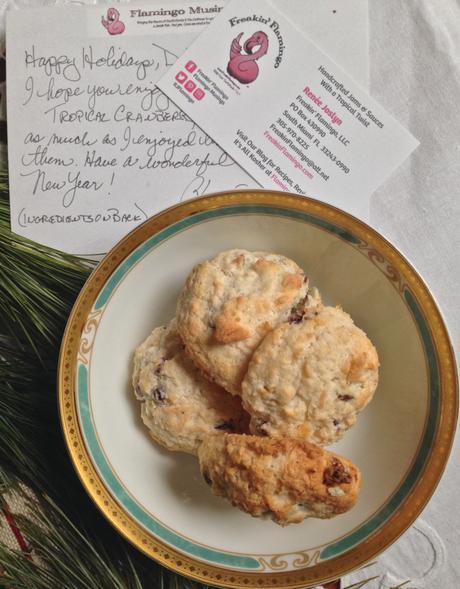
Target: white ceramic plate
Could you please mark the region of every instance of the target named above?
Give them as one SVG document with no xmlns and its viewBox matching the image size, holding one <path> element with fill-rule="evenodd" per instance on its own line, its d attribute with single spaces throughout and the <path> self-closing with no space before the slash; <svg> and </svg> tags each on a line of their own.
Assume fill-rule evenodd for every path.
<svg viewBox="0 0 460 589">
<path fill-rule="evenodd" d="M 247 193 L 228 193 L 187 202 L 147 221 L 112 250 L 87 282 L 70 317 L 61 352 L 59 393 L 63 428 L 74 464 L 92 498 L 110 520 L 135 545 L 170 568 L 203 581 L 224 586 L 261 586 L 298 587 L 334 578 L 374 557 L 413 521 L 432 492 L 445 464 L 454 430 L 457 411 L 455 368 L 447 334 L 433 299 L 417 274 L 398 252 L 378 234 L 354 218 L 327 205 L 301 197 L 258 191 Z M 355 509 L 332 520 L 310 520 L 286 528 L 247 516 L 222 499 L 214 497 L 201 478 L 195 457 L 164 451 L 152 442 L 141 422 L 130 384 L 133 349 L 158 325 L 166 323 L 174 314 L 177 296 L 190 269 L 198 262 L 229 248 L 268 250 L 287 255 L 303 267 L 328 304 L 340 304 L 369 336 L 379 352 L 381 364 L 380 383 L 374 399 L 342 441 L 331 448 L 354 461 L 363 472 L 363 489 Z"/>
</svg>

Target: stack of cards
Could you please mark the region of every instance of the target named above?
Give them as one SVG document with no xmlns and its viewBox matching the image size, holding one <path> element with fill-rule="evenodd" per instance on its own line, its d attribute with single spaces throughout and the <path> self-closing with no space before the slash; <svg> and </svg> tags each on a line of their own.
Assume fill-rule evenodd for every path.
<svg viewBox="0 0 460 589">
<path fill-rule="evenodd" d="M 184 199 L 220 190 L 259 187 L 308 195 L 340 207 L 366 220 L 370 194 L 412 151 L 418 143 L 342 69 L 366 81 L 365 29 L 361 4 L 352 1 L 346 10 L 333 10 L 329 0 L 318 6 L 313 0 L 292 3 L 299 29 L 271 2 L 261 0 L 203 1 L 198 4 L 170 4 L 69 7 L 15 11 L 9 14 L 7 36 L 8 80 L 9 156 L 12 230 L 32 239 L 69 252 L 92 255 L 104 253 L 130 230 L 153 214 Z M 330 53 L 342 57 L 341 68 L 307 37 L 307 32 Z"/>
</svg>

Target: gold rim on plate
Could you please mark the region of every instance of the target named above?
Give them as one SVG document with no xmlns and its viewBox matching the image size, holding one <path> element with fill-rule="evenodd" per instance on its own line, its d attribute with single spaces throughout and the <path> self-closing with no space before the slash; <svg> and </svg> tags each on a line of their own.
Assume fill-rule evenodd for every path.
<svg viewBox="0 0 460 589">
<path fill-rule="evenodd" d="M 456 365 L 447 330 L 439 310 L 428 288 L 412 266 L 385 238 L 361 221 L 334 207 L 306 197 L 259 190 L 226 192 L 190 200 L 170 208 L 154 216 L 132 231 L 111 250 L 93 272 L 79 295 L 68 320 L 61 347 L 58 372 L 58 397 L 62 429 L 71 458 L 78 476 L 93 501 L 112 525 L 137 548 L 171 570 L 204 583 L 228 587 L 275 587 L 289 589 L 319 584 L 335 579 L 366 563 L 394 542 L 415 520 L 433 493 L 446 465 L 455 432 L 458 409 L 458 398 Z M 391 270 L 388 274 L 393 281 L 391 272 L 405 281 L 424 316 L 435 350 L 440 383 L 440 409 L 429 454 L 418 480 L 402 503 L 383 525 L 350 550 L 308 568 L 279 572 L 255 572 L 236 570 L 214 565 L 188 556 L 151 534 L 119 505 L 101 479 L 84 441 L 77 410 L 76 371 L 77 359 L 83 331 L 94 303 L 108 279 L 114 271 L 137 247 L 162 230 L 197 213 L 229 207 L 250 205 L 276 207 L 310 215 L 323 222 L 330 223 L 360 240 L 372 254 L 368 256 L 372 262 L 385 260 Z"/>
</svg>

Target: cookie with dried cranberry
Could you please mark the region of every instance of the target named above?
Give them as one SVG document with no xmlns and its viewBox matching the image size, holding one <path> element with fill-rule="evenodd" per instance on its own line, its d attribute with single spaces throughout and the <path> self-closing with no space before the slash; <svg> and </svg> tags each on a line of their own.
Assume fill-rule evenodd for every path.
<svg viewBox="0 0 460 589">
<path fill-rule="evenodd" d="M 295 262 L 281 255 L 264 252 L 253 252 L 235 249 L 223 252 L 213 259 L 199 264 L 191 272 L 179 299 L 176 313 L 178 330 L 193 361 L 214 381 L 233 394 L 241 394 L 241 384 L 252 354 L 267 333 L 278 325 L 289 320 L 300 321 L 308 304 L 308 280 L 303 271 Z"/>
<path fill-rule="evenodd" d="M 226 434 L 206 436 L 198 451 L 202 476 L 215 495 L 227 498 L 233 505 L 255 517 L 269 517 L 282 526 L 292 523 L 298 523 L 309 517 L 330 518 L 347 511 L 356 503 L 361 485 L 361 475 L 359 469 L 350 461 L 313 444 L 301 440 Z"/>
<path fill-rule="evenodd" d="M 330 444 L 338 440 L 355 423 L 358 413 L 370 402 L 377 387 L 379 362 L 376 350 L 364 332 L 356 326 L 350 316 L 340 308 L 322 306 L 299 322 L 281 325 L 268 334 L 253 355 L 242 385 L 242 397 L 245 408 L 251 415 L 251 432 L 258 435 L 285 436 L 303 439 L 321 445 Z"/>
<path fill-rule="evenodd" d="M 177 332 L 175 319 L 167 326 L 157 327 L 150 335 L 135 351 L 132 381 L 136 398 L 141 402 L 141 416 L 153 439 L 159 444 L 170 450 L 182 451 L 195 454 L 199 445 L 206 434 L 217 431 L 240 432 L 248 431 L 248 417 L 242 408 L 240 399 L 232 396 L 215 384 L 208 381 L 190 359 Z"/>
</svg>

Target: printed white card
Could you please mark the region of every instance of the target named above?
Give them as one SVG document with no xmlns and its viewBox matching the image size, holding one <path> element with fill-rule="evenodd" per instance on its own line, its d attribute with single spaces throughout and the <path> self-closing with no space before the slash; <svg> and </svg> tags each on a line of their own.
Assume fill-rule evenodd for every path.
<svg viewBox="0 0 460 589">
<path fill-rule="evenodd" d="M 160 80 L 157 86 L 263 187 L 308 195 L 338 206 L 365 220 L 368 215 L 369 196 L 383 181 L 418 145 L 418 141 L 315 45 L 271 3 L 265 0 L 232 0 Z"/>
<path fill-rule="evenodd" d="M 157 81 L 221 10 L 225 3 L 221 0 L 204 0 L 196 3 L 157 2 L 147 5 L 128 4 L 39 8 L 9 12 L 7 24 L 7 83 L 11 222 L 13 231 L 32 239 L 71 253 L 94 255 L 104 253 L 128 232 L 151 215 L 186 198 L 220 190 L 259 186 L 256 182 L 155 86 Z M 315 11 L 316 0 L 292 0 L 293 13 L 304 29 L 312 28 L 317 39 L 343 58 L 342 64 L 355 68 L 355 75 L 366 81 L 367 55 L 364 50 L 367 31 L 362 0 L 351 0 L 348 10 L 332 10 L 332 0 L 326 1 Z M 348 30 L 352 41 L 345 39 L 343 30 Z"/>
</svg>

